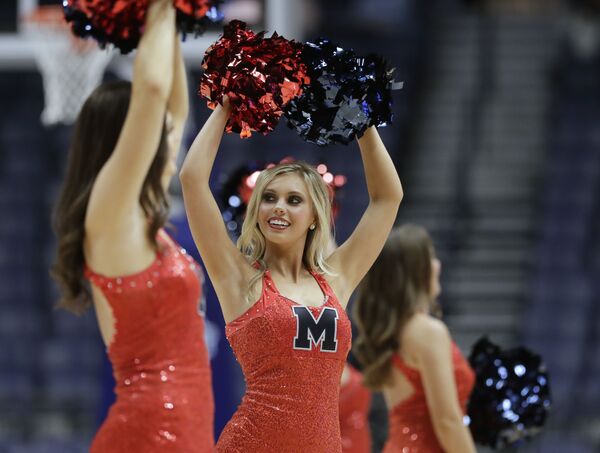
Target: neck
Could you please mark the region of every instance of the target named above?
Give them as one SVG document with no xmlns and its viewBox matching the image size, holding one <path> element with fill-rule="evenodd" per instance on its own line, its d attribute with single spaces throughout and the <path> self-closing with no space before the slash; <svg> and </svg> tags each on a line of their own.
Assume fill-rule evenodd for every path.
<svg viewBox="0 0 600 453">
<path fill-rule="evenodd" d="M 303 261 L 304 243 L 288 247 L 272 244 L 267 244 L 264 256 L 264 261 L 266 265 L 267 269 L 295 282 L 298 281 L 299 277 L 305 272 Z"/>
</svg>

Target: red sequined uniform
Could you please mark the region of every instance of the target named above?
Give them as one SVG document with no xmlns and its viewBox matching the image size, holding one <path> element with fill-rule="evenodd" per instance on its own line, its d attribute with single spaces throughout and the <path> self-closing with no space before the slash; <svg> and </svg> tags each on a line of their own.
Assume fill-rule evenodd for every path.
<svg viewBox="0 0 600 453">
<path fill-rule="evenodd" d="M 157 236 L 160 248 L 153 263 L 143 271 L 123 277 L 106 277 L 95 273 L 86 267 L 85 275 L 104 295 L 113 311 L 116 332 L 108 350 L 116 382 L 116 400 L 92 443 L 90 453 L 173 452 L 210 452 L 214 450 L 213 420 L 214 410 L 209 359 L 204 339 L 204 321 L 199 309 L 201 290 L 199 265 L 162 231 Z"/>
<path fill-rule="evenodd" d="M 248 311 L 226 326 L 226 333 L 246 378 L 246 392 L 240 405 L 217 442 L 217 451 L 227 453 L 337 453 L 342 452 L 339 419 L 339 396 L 341 375 L 351 344 L 351 332 L 350 321 L 325 279 L 316 273 L 312 274 L 324 293 L 324 304 L 319 307 L 306 307 L 282 296 L 276 288 L 268 270 L 264 273 L 262 294 L 259 299 Z M 307 334 L 299 320 L 301 312 L 314 321 L 331 320 L 326 331 L 314 334 L 305 348 L 299 341 L 306 340 Z"/>
<path fill-rule="evenodd" d="M 371 393 L 367 388 L 362 385 L 362 374 L 350 365 L 346 365 L 349 372 L 349 380 L 341 387 L 340 396 L 340 424 L 342 439 L 342 447 L 343 453 L 369 453 L 371 450 L 371 440 L 368 417 L 371 401 Z"/>
<path fill-rule="evenodd" d="M 414 393 L 404 401 L 398 404 L 390 410 L 389 437 L 383 451 L 385 453 L 444 453 L 439 443 L 434 430 L 426 401 L 425 392 L 419 371 L 407 365 L 399 356 L 395 355 L 393 359 L 395 365 L 406 377 L 413 387 Z M 466 412 L 466 405 L 475 381 L 475 374 L 455 343 L 452 343 L 452 359 L 454 367 L 458 398 L 464 414 Z"/>
</svg>

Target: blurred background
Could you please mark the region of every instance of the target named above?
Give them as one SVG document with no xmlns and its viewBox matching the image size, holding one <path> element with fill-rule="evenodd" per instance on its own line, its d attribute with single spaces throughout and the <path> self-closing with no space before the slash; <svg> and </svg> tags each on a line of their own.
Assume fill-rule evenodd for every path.
<svg viewBox="0 0 600 453">
<path fill-rule="evenodd" d="M 302 40 L 326 36 L 361 53 L 379 52 L 396 67 L 396 79 L 404 81 L 404 90 L 394 92 L 394 124 L 380 131 L 404 183 L 406 193 L 397 221 L 423 224 L 431 231 L 443 266 L 441 303 L 452 334 L 465 354 L 482 334 L 505 347 L 523 344 L 542 354 L 548 366 L 554 403 L 545 431 L 534 440 L 509 451 L 578 453 L 600 452 L 600 0 L 228 0 L 224 7 L 226 19 L 243 18 L 257 31 L 264 29 Z M 56 35 L 43 35 L 44 22 L 25 20 L 38 5 L 55 4 L 59 1 L 3 0 L 0 4 L 0 393 L 0 452 L 84 452 L 112 400 L 111 372 L 92 312 L 80 317 L 54 309 L 58 292 L 48 275 L 55 244 L 49 222 L 64 168 L 72 121 L 41 114 L 49 91 L 60 97 L 48 81 L 54 73 L 61 85 L 74 88 L 85 79 L 129 77 L 132 59 L 104 51 L 106 72 L 101 62 L 86 76 L 92 62 L 72 45 L 65 54 Z M 274 162 L 288 156 L 325 163 L 333 174 L 345 175 L 347 182 L 338 192 L 337 241 L 342 242 L 351 233 L 368 201 L 357 145 L 320 148 L 303 142 L 282 123 L 272 134 L 243 140 L 233 135 L 225 137 L 212 177 L 216 192 L 233 173 L 251 161 Z M 223 333 L 223 322 L 210 282 L 206 282 L 208 334 L 216 399 L 216 435 L 231 416 L 243 392 L 243 379 Z M 197 40 L 191 35 L 183 47 L 188 67 L 192 104 L 185 149 L 210 112 L 197 96 L 201 61 L 205 48 L 218 37 L 218 27 Z M 171 187 L 175 236 L 197 258 L 185 217 L 176 180 Z M 381 399 L 375 398 L 371 415 L 376 453 L 386 437 L 385 414 Z"/>
</svg>

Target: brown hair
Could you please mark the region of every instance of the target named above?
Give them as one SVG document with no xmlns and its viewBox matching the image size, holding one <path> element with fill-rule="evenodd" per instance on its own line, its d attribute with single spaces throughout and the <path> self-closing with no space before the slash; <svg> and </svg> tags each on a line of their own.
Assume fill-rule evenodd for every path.
<svg viewBox="0 0 600 453">
<path fill-rule="evenodd" d="M 432 272 L 431 261 L 434 255 L 433 243 L 427 231 L 422 226 L 406 225 L 392 230 L 381 253 L 359 286 L 357 299 L 354 306 L 353 313 L 358 330 L 358 336 L 354 344 L 354 353 L 363 366 L 364 383 L 375 391 L 380 389 L 391 380 L 392 358 L 400 346 L 400 333 L 404 325 L 416 312 L 418 303 L 423 295 L 429 298 Z M 433 313 L 439 316 L 439 307 L 432 299 L 430 308 Z"/>
<path fill-rule="evenodd" d="M 83 245 L 85 234 L 84 221 L 90 194 L 97 176 L 111 155 L 117 143 L 128 111 L 131 94 L 131 83 L 124 81 L 107 82 L 95 89 L 85 102 L 78 116 L 71 141 L 65 179 L 53 215 L 53 228 L 57 237 L 57 253 L 56 260 L 51 270 L 51 275 L 58 283 L 62 292 L 58 307 L 77 313 L 81 313 L 91 306 L 92 301 L 90 292 L 83 275 L 84 264 Z M 157 152 L 144 181 L 139 201 L 144 213 L 148 219 L 148 239 L 157 248 L 156 235 L 158 231 L 166 222 L 169 206 L 166 194 L 161 183 L 161 179 L 168 157 L 167 133 L 164 124 L 162 134 Z"/>
</svg>

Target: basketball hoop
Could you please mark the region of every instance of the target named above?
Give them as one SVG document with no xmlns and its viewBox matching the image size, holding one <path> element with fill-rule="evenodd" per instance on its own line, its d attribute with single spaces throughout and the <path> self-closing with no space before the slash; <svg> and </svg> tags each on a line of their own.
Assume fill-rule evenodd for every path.
<svg viewBox="0 0 600 453">
<path fill-rule="evenodd" d="M 58 124 L 73 124 L 86 98 L 101 81 L 104 71 L 112 56 L 112 50 L 100 50 L 94 41 L 75 38 L 64 19 L 62 7 L 58 5 L 39 6 L 31 15 L 24 18 L 23 29 L 26 37 L 33 45 L 34 56 L 43 78 L 45 97 L 45 107 L 41 116 L 42 123 L 47 126 Z"/>
</svg>

